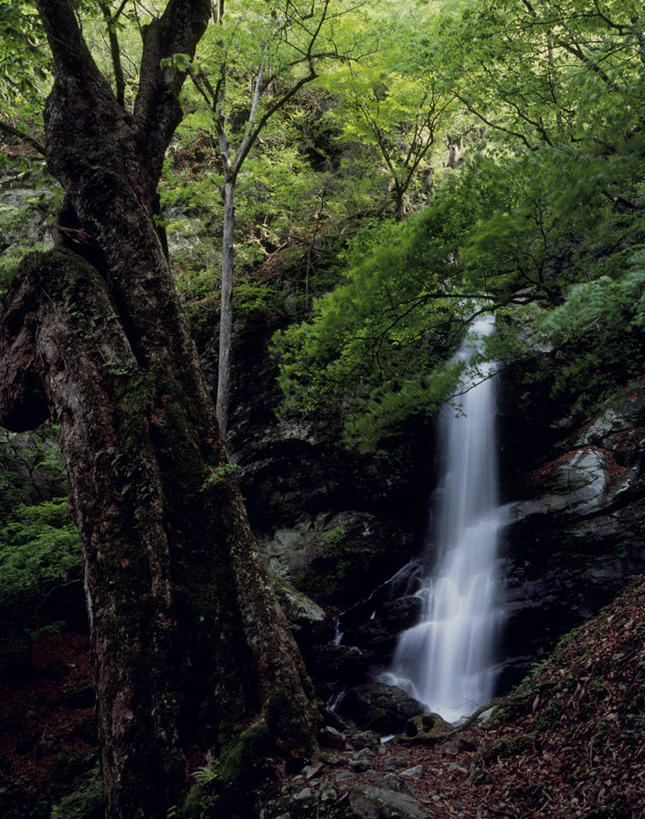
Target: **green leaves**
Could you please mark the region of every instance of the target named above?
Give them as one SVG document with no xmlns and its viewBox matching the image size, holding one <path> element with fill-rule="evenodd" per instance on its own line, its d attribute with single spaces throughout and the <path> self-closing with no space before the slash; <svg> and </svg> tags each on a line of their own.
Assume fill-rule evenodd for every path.
<svg viewBox="0 0 645 819">
<path fill-rule="evenodd" d="M 55 586 L 80 577 L 81 554 L 78 532 L 68 515 L 65 497 L 33 505 L 21 505 L 16 508 L 11 519 L 0 528 L 0 611 L 17 613 L 15 609 L 31 606 Z"/>
<path fill-rule="evenodd" d="M 172 57 L 164 58 L 160 61 L 160 66 L 163 68 L 168 68 L 173 67 L 184 73 L 190 73 L 195 70 L 197 70 L 193 61 L 190 56 L 191 55 L 180 53 L 176 53 L 171 56 Z"/>
</svg>

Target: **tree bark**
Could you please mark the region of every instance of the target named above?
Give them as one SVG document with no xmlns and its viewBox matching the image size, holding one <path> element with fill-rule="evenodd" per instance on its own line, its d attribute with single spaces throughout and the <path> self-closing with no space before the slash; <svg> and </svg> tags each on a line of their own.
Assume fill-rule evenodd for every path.
<svg viewBox="0 0 645 819">
<path fill-rule="evenodd" d="M 177 98 L 183 79 L 174 69 L 160 69 L 160 58 L 176 52 L 192 54 L 210 13 L 209 0 L 170 0 L 162 17 L 146 29 L 141 81 L 133 116 L 125 112 L 91 58 L 68 0 L 38 0 L 54 59 L 55 83 L 46 107 L 46 155 L 48 167 L 64 186 L 82 228 L 103 252 L 105 277 L 79 257 L 62 250 L 27 258 L 6 298 L 0 336 L 0 424 L 23 430 L 52 415 L 60 425 L 61 442 L 70 483 L 70 504 L 80 528 L 95 661 L 101 755 L 109 818 L 161 817 L 186 778 L 186 748 L 196 745 L 220 755 L 243 727 L 254 721 L 265 746 L 287 759 L 300 757 L 313 746 L 313 716 L 309 683 L 251 533 L 219 432 L 214 410 L 175 290 L 163 244 L 156 228 L 157 187 L 164 151 L 180 116 Z"/>
<path fill-rule="evenodd" d="M 221 295 L 217 392 L 216 401 L 216 414 L 222 436 L 227 433 L 230 397 L 232 329 L 232 305 L 235 252 L 234 243 L 235 217 L 235 178 L 230 178 L 225 181 L 224 194 L 224 201 L 221 279 Z"/>
</svg>

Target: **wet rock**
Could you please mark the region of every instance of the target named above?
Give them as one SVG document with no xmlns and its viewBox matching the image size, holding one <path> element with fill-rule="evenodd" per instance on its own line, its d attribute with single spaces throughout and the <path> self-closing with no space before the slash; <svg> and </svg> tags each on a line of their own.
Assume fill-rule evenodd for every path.
<svg viewBox="0 0 645 819">
<path fill-rule="evenodd" d="M 389 628 L 397 631 L 401 631 L 416 625 L 420 620 L 422 608 L 422 601 L 419 597 L 413 596 L 406 596 L 399 599 L 385 603 L 379 607 L 377 613 L 382 623 Z"/>
<path fill-rule="evenodd" d="M 408 795 L 391 790 L 363 785 L 351 789 L 349 795 L 349 803 L 354 816 L 358 819 L 397 819 L 427 819 L 428 815 L 418 802 Z"/>
<path fill-rule="evenodd" d="M 343 634 L 343 643 L 358 646 L 372 665 L 385 666 L 390 662 L 399 632 L 417 622 L 420 615 L 422 602 L 414 593 L 418 590 L 425 571 L 421 561 L 410 561 L 384 583 L 343 613 L 339 618 L 339 626 Z"/>
<path fill-rule="evenodd" d="M 410 717 L 423 712 L 424 708 L 422 704 L 408 695 L 400 689 L 381 683 L 372 683 L 355 687 L 349 690 L 338 706 L 338 712 L 343 716 L 351 720 L 361 727 L 368 728 L 382 735 L 387 735 L 403 732 L 406 722 Z"/>
<path fill-rule="evenodd" d="M 514 504 L 509 509 L 510 523 L 514 523 L 535 515 L 552 515 L 557 514 L 565 518 L 589 515 L 600 510 L 604 504 L 604 497 L 608 483 L 608 457 L 601 449 L 587 448 L 569 454 L 568 457 L 560 458 L 552 465 L 544 468 L 539 479 L 540 495 L 530 500 Z"/>
<path fill-rule="evenodd" d="M 645 378 L 620 392 L 583 426 L 573 431 L 564 424 L 553 426 L 561 439 L 545 439 L 535 457 L 535 464 L 523 463 L 514 493 L 523 492 L 524 498 L 509 507 L 509 524 L 504 535 L 502 573 L 505 578 L 506 618 L 504 642 L 507 658 L 498 685 L 502 692 L 517 683 L 535 660 L 552 649 L 560 636 L 583 622 L 612 600 L 630 578 L 645 571 L 645 552 L 642 548 L 642 532 L 645 525 Z"/>
</svg>

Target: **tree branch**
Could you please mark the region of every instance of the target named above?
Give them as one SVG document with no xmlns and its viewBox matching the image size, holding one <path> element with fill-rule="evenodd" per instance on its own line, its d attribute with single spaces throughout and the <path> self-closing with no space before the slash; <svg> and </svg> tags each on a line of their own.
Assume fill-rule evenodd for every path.
<svg viewBox="0 0 645 819">
<path fill-rule="evenodd" d="M 86 44 L 71 3 L 67 0 L 36 0 L 38 9 L 47 37 L 52 54 L 56 79 L 61 80 L 70 76 L 81 77 L 86 76 L 101 87 L 110 87 L 98 68 Z"/>
<path fill-rule="evenodd" d="M 44 156 L 45 154 L 45 146 L 27 133 L 16 128 L 5 121 L 0 120 L 0 131 L 8 135 L 19 139 L 32 147 L 37 151 Z"/>
<path fill-rule="evenodd" d="M 181 109 L 178 98 L 187 74 L 174 66 L 161 67 L 162 60 L 171 59 L 174 54 L 186 54 L 192 60 L 197 45 L 206 28 L 211 13 L 210 0 L 169 0 L 161 17 L 154 20 L 142 29 L 143 48 L 140 71 L 140 82 L 134 105 L 134 114 L 140 139 L 146 144 L 156 174 L 160 173 L 163 157 L 169 141 L 181 117 Z"/>
<path fill-rule="evenodd" d="M 125 79 L 120 54 L 120 48 L 115 26 L 117 20 L 124 7 L 124 2 L 114 16 L 111 15 L 110 9 L 105 0 L 101 1 L 101 8 L 107 28 L 112 62 L 115 80 L 116 94 L 117 101 L 123 106 L 125 102 Z"/>
</svg>

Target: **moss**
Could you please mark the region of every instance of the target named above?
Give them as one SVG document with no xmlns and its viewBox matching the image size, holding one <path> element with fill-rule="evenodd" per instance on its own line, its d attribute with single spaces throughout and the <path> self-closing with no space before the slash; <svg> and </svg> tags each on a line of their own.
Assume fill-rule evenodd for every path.
<svg viewBox="0 0 645 819">
<path fill-rule="evenodd" d="M 294 770 L 300 766 L 306 758 L 312 754 L 315 749 L 315 742 L 311 728 L 304 716 L 301 703 L 288 692 L 283 689 L 276 689 L 268 699 L 265 705 L 265 715 L 270 734 L 275 737 L 276 747 L 282 752 L 289 770 Z"/>
<path fill-rule="evenodd" d="M 414 716 L 407 720 L 405 732 L 407 737 L 415 737 L 420 734 L 425 735 L 443 734 L 452 730 L 454 726 L 444 720 L 439 714 L 433 713 L 427 713 Z"/>
<path fill-rule="evenodd" d="M 203 777 L 190 789 L 184 804 L 182 814 L 187 819 L 196 819 L 203 817 L 234 815 L 241 817 L 257 816 L 255 805 L 261 789 L 272 772 L 272 760 L 270 753 L 273 746 L 267 725 L 264 721 L 257 721 L 244 731 L 234 743 L 224 750 L 208 777 Z"/>
<path fill-rule="evenodd" d="M 98 765 L 93 769 L 81 777 L 73 791 L 52 807 L 51 819 L 103 819 L 105 808 L 102 782 Z"/>
</svg>

